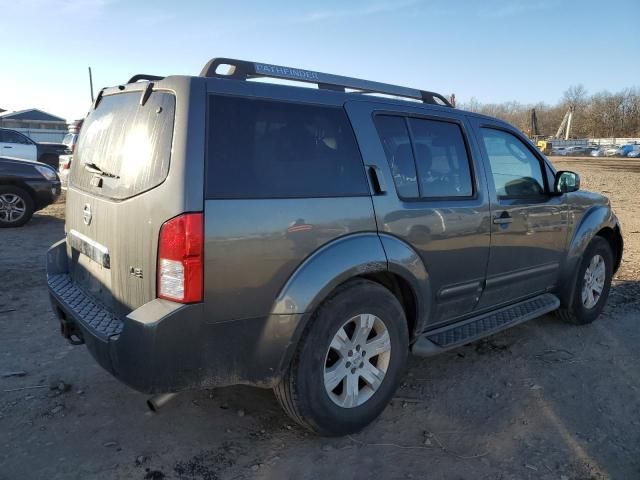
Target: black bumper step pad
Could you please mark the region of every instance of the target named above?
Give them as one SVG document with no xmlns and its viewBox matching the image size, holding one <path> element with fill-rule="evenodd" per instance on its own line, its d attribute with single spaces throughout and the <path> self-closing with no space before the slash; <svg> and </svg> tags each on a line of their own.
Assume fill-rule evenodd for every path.
<svg viewBox="0 0 640 480">
<path fill-rule="evenodd" d="M 74 283 L 68 274 L 58 274 L 48 276 L 48 284 L 50 291 L 59 301 L 63 309 L 72 314 L 74 320 L 81 322 L 82 325 L 90 330 L 97 336 L 106 339 L 112 336 L 120 334 L 123 328 L 123 321 L 106 307 L 86 293 Z"/>
</svg>

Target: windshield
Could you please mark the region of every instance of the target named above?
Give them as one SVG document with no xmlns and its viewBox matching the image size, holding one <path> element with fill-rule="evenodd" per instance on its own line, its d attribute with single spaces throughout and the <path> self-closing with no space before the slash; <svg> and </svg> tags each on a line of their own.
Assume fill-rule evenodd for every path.
<svg viewBox="0 0 640 480">
<path fill-rule="evenodd" d="M 77 142 L 75 157 L 70 176 L 70 184 L 82 190 L 98 195 L 120 200 L 139 194 L 162 183 L 168 174 L 174 123 L 175 97 L 171 93 L 161 92 L 153 92 L 144 105 L 140 105 L 141 92 L 130 92 L 103 97 L 96 109 L 89 114 L 85 121 Z"/>
</svg>

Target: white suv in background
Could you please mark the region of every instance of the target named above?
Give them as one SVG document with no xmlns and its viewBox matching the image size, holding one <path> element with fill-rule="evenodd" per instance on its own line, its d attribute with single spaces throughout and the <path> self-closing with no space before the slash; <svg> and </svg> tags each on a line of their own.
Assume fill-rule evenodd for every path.
<svg viewBox="0 0 640 480">
<path fill-rule="evenodd" d="M 16 131 L 8 129 L 0 128 L 0 156 L 22 159 L 24 160 L 37 161 L 38 157 L 38 150 L 35 142 L 24 135 Z"/>
</svg>

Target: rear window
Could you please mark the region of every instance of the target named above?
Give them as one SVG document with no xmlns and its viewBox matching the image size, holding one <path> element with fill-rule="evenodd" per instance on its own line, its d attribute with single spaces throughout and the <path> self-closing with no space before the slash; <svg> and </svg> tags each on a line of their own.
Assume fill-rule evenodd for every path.
<svg viewBox="0 0 640 480">
<path fill-rule="evenodd" d="M 339 108 L 223 96 L 211 96 L 209 103 L 210 118 L 209 126 L 206 194 L 208 198 L 274 198 L 352 196 L 369 194 L 363 165 L 353 132 L 343 109 Z"/>
<path fill-rule="evenodd" d="M 98 195 L 118 200 L 126 199 L 155 187 L 165 180 L 169 170 L 175 111 L 175 98 L 172 94 L 164 92 L 153 92 L 144 105 L 140 105 L 141 92 L 131 92 L 103 97 L 96 110 L 92 111 L 85 120 L 78 140 L 70 177 L 70 184 L 82 190 Z"/>
<path fill-rule="evenodd" d="M 418 171 L 421 197 L 464 197 L 473 195 L 470 166 L 463 135 L 459 125 L 454 123 L 424 119 L 410 118 L 409 122 L 415 141 L 414 146 Z"/>
<path fill-rule="evenodd" d="M 416 169 L 411 142 L 406 122 L 404 118 L 399 116 L 393 116 L 379 115 L 374 118 L 377 129 L 391 170 L 398 195 L 402 198 L 419 198 L 419 193 Z"/>
<path fill-rule="evenodd" d="M 406 199 L 423 199 L 453 197 L 470 197 L 473 193 L 471 171 L 463 134 L 458 124 L 445 121 L 384 115 L 376 115 L 374 119 L 394 180 L 399 197 Z"/>
</svg>

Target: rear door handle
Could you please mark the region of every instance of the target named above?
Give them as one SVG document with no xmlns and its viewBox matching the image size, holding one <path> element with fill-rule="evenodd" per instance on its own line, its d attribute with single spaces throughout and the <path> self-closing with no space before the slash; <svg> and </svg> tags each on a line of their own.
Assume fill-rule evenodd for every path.
<svg viewBox="0 0 640 480">
<path fill-rule="evenodd" d="M 8 148 L 9 149 L 14 147 L 11 146 L 5 146 L 2 148 Z"/>
<path fill-rule="evenodd" d="M 381 195 L 386 192 L 386 188 L 382 174 L 380 168 L 374 165 L 369 165 L 367 168 L 370 180 L 376 195 Z"/>
<path fill-rule="evenodd" d="M 513 219 L 508 212 L 504 211 L 500 216 L 497 216 L 493 218 L 493 223 L 501 225 L 505 224 L 509 224 L 513 222 Z"/>
</svg>

